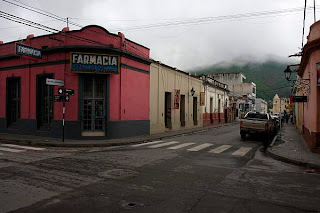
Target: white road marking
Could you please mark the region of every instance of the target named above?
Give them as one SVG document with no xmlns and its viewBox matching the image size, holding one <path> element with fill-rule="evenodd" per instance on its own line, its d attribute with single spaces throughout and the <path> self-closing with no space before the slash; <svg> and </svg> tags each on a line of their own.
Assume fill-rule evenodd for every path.
<svg viewBox="0 0 320 213">
<path fill-rule="evenodd" d="M 176 141 L 170 141 L 172 142 L 168 142 L 154 145 L 149 147 L 150 148 L 158 148 L 171 145 L 174 144 L 180 143 Z"/>
<path fill-rule="evenodd" d="M 192 145 L 192 144 L 196 144 L 194 143 L 182 143 L 184 144 L 180 144 L 172 147 L 166 148 L 168 149 L 172 149 L 172 150 L 181 148 Z"/>
<path fill-rule="evenodd" d="M 138 144 L 132 145 L 132 147 L 137 147 L 150 145 L 163 142 L 165 141 L 152 141 L 154 142 L 150 142 Z"/>
<path fill-rule="evenodd" d="M 2 146 L 9 147 L 18 148 L 30 150 L 39 151 L 45 150 L 47 148 L 32 147 L 27 146 L 23 146 L 11 144 L 0 144 Z"/>
<path fill-rule="evenodd" d="M 214 144 L 209 143 L 205 143 L 203 144 L 202 144 L 198 146 L 188 149 L 186 150 L 191 151 L 198 151 L 204 149 L 213 145 Z"/>
<path fill-rule="evenodd" d="M 1 156 L 3 153 L 0 153 Z"/>
<path fill-rule="evenodd" d="M 253 147 L 242 147 L 233 153 L 231 154 L 234 155 L 239 156 L 243 156 L 249 152 L 252 148 Z"/>
<path fill-rule="evenodd" d="M 222 145 L 208 152 L 213 153 L 221 153 L 230 148 L 231 147 L 233 146 L 229 145 Z"/>
<path fill-rule="evenodd" d="M 17 153 L 21 152 L 25 152 L 25 150 L 9 149 L 11 148 L 0 147 L 0 151 L 12 152 Z"/>
</svg>

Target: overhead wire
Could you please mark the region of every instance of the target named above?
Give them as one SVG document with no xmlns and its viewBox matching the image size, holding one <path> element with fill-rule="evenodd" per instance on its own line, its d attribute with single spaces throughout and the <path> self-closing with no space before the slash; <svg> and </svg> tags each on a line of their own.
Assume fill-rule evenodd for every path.
<svg viewBox="0 0 320 213">
<path fill-rule="evenodd" d="M 295 13 L 302 10 L 301 6 L 296 8 L 283 9 L 279 10 L 267 11 L 249 13 L 229 15 L 210 17 L 195 18 L 177 21 L 157 23 L 155 24 L 143 25 L 120 29 L 120 30 L 128 32 L 133 31 L 137 31 L 155 29 L 159 29 L 168 27 L 185 26 L 189 25 L 209 23 L 216 22 L 221 22 L 239 20 L 241 19 L 256 18 L 272 16 L 277 16 L 282 14 L 291 13 Z M 65 22 L 67 19 L 54 14 L 44 10 L 28 5 L 18 0 L 2 0 L 2 1 L 27 10 L 38 13 L 45 16 L 59 20 Z M 70 21 L 69 24 L 78 27 L 83 28 L 83 26 L 77 23 Z M 91 32 L 103 35 L 105 36 L 105 34 L 94 30 L 90 30 Z M 147 55 L 141 51 L 130 44 L 128 45 L 132 47 L 143 54 Z M 304 10 L 314 9 L 316 7 L 306 7 L 306 4 Z M 115 37 L 109 37 L 114 39 L 118 41 Z M 94 43 L 98 43 L 95 40 Z M 85 39 L 84 37 L 80 39 Z"/>
<path fill-rule="evenodd" d="M 134 31 L 146 29 L 157 29 L 166 27 L 181 26 L 196 24 L 215 22 L 222 21 L 237 20 L 237 19 L 265 17 L 270 16 L 279 15 L 287 13 L 295 13 L 300 11 L 305 8 L 299 7 L 295 8 L 285 9 L 279 10 L 267 11 L 248 13 L 231 15 L 227 15 L 211 17 L 206 17 L 194 19 L 184 20 L 186 21 L 180 21 L 166 22 L 154 24 L 143 25 L 126 28 L 118 29 L 129 32 L 127 31 Z M 307 7 L 307 10 L 313 9 L 313 7 Z"/>
</svg>

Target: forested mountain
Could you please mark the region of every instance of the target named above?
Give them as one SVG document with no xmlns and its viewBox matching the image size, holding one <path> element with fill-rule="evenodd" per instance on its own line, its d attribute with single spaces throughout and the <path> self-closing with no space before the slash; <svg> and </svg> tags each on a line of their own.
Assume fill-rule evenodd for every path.
<svg viewBox="0 0 320 213">
<path fill-rule="evenodd" d="M 262 98 L 266 100 L 272 100 L 275 94 L 278 93 L 280 97 L 287 97 L 290 95 L 292 82 L 289 82 L 285 79 L 283 71 L 286 69 L 287 64 L 285 62 L 281 62 L 273 60 L 269 60 L 264 62 L 246 62 L 230 64 L 221 63 L 206 67 L 201 68 L 197 68 L 187 71 L 197 75 L 203 74 L 218 73 L 232 73 L 241 72 L 247 77 L 246 82 L 252 82 L 256 83 L 257 87 L 257 97 Z M 294 79 L 294 76 L 291 76 L 291 79 Z"/>
</svg>

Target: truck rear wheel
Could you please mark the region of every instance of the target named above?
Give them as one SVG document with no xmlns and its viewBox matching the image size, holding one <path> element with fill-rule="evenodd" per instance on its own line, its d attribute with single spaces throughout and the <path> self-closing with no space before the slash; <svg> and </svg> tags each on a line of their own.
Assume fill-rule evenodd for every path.
<svg viewBox="0 0 320 213">
<path fill-rule="evenodd" d="M 246 139 L 246 133 L 242 132 L 239 134 L 241 135 L 241 139 L 244 140 Z"/>
</svg>

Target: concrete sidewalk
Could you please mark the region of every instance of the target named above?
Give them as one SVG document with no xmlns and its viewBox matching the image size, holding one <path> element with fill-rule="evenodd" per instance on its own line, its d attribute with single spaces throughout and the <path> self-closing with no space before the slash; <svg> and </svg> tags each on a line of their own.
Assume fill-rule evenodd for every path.
<svg viewBox="0 0 320 213">
<path fill-rule="evenodd" d="M 202 127 L 198 128 L 188 129 L 177 131 L 170 131 L 158 134 L 135 137 L 117 139 L 95 140 L 76 140 L 66 139 L 63 143 L 61 138 L 44 137 L 40 136 L 30 135 L 10 134 L 4 133 L 0 133 L 0 143 L 8 143 L 24 145 L 39 146 L 64 147 L 94 147 L 113 146 L 117 146 L 129 144 L 133 144 L 142 143 L 146 141 L 159 140 L 163 139 L 181 135 L 194 134 L 198 132 L 206 131 L 217 128 L 239 124 L 239 122 L 230 123 L 213 126 Z"/>
<path fill-rule="evenodd" d="M 310 168 L 320 169 L 320 154 L 312 153 L 308 147 L 302 135 L 296 128 L 295 125 L 289 124 L 284 124 L 281 132 L 279 132 L 278 137 L 273 146 L 268 147 L 267 152 L 270 156 L 274 158 L 285 162 L 292 163 Z"/>
</svg>

